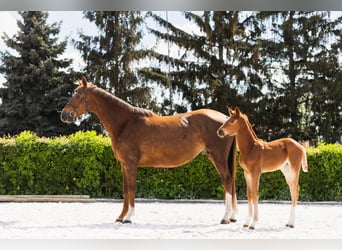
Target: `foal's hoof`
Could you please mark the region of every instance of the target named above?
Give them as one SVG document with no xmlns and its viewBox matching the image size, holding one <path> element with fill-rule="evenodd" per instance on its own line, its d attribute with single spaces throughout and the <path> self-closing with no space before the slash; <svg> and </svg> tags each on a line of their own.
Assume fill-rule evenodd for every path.
<svg viewBox="0 0 342 250">
<path fill-rule="evenodd" d="M 294 228 L 294 225 L 288 224 L 286 224 L 286 227 L 293 228 Z"/>
<path fill-rule="evenodd" d="M 118 223 L 122 223 L 124 221 L 121 219 L 116 219 L 116 221 L 114 222 Z"/>
<path fill-rule="evenodd" d="M 221 224 L 228 224 L 232 221 L 228 220 L 222 219 L 220 223 Z"/>
<path fill-rule="evenodd" d="M 242 226 L 245 228 L 249 227 L 249 225 L 245 224 Z"/>
<path fill-rule="evenodd" d="M 230 218 L 230 222 L 234 223 L 237 222 L 237 219 L 233 218 Z"/>
<path fill-rule="evenodd" d="M 132 221 L 130 220 L 123 220 L 122 223 L 125 224 L 132 224 Z"/>
<path fill-rule="evenodd" d="M 254 230 L 256 228 L 254 226 L 250 226 L 249 229 L 250 230 Z"/>
</svg>

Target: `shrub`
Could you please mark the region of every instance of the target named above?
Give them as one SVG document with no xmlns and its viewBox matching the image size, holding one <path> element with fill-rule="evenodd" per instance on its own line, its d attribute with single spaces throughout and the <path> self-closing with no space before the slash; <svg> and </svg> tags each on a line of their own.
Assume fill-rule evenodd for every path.
<svg viewBox="0 0 342 250">
<path fill-rule="evenodd" d="M 96 197 L 122 198 L 122 177 L 120 163 L 114 158 L 109 137 L 98 135 L 94 132 L 78 132 L 68 137 L 44 138 L 38 138 L 33 132 L 25 131 L 13 138 L 0 138 L 0 194 L 85 194 Z M 179 168 L 167 169 L 143 167 L 138 169 L 137 180 L 137 190 L 136 197 L 149 198 L 178 199 L 223 199 L 223 188 L 218 173 L 204 154 L 201 154 L 192 161 Z M 341 201 L 342 151 L 342 145 L 322 145 L 315 148 L 309 148 L 307 152 L 309 169 L 308 173 L 301 172 L 300 179 L 300 200 L 310 201 L 333 200 Z M 261 174 L 259 193 L 260 199 L 290 200 L 290 193 L 284 177 L 280 171 L 269 173 Z M 238 199 L 246 199 L 246 187 L 242 169 L 237 164 L 237 174 L 236 183 Z"/>
</svg>

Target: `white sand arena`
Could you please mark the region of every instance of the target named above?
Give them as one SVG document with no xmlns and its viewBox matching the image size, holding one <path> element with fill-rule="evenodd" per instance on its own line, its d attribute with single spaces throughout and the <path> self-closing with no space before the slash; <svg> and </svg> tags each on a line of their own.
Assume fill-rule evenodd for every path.
<svg viewBox="0 0 342 250">
<path fill-rule="evenodd" d="M 290 204 L 266 203 L 259 203 L 259 221 L 254 231 L 242 227 L 247 215 L 247 203 L 239 202 L 239 213 L 237 217 L 238 221 L 227 225 L 219 224 L 224 212 L 224 202 L 185 203 L 147 202 L 137 201 L 136 205 L 135 214 L 132 219 L 132 224 L 114 223 L 121 210 L 122 202 L 92 202 L 88 203 L 32 202 L 25 203 L 7 202 L 0 203 L 0 239 L 32 239 L 146 239 L 342 239 L 342 203 L 336 204 L 299 204 L 297 208 L 295 229 L 285 227 L 290 211 Z"/>
</svg>

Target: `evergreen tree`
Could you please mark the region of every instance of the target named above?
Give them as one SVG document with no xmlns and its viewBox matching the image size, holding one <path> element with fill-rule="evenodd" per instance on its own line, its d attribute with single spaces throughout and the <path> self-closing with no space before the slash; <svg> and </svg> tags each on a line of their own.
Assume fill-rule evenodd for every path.
<svg viewBox="0 0 342 250">
<path fill-rule="evenodd" d="M 245 108 L 252 109 L 244 101 L 241 95 L 246 94 L 250 97 L 249 101 L 261 94 L 262 83 L 259 75 L 257 51 L 257 44 L 254 40 L 258 33 L 256 32 L 252 35 L 247 33 L 246 27 L 250 22 L 248 17 L 241 17 L 240 12 L 230 11 L 205 11 L 200 15 L 190 12 L 183 12 L 186 19 L 196 24 L 199 28 L 200 34 L 189 33 L 174 26 L 170 22 L 153 13 L 151 15 L 158 24 L 167 30 L 165 33 L 159 30 L 149 29 L 157 37 L 176 45 L 180 48 L 181 54 L 177 58 L 168 56 L 164 54 L 153 53 L 153 56 L 161 63 L 167 64 L 171 65 L 171 72 L 161 68 L 144 68 L 140 72 L 146 79 L 159 80 L 161 84 L 168 88 L 168 76 L 171 83 L 172 91 L 182 95 L 183 99 L 189 103 L 192 110 L 207 107 L 226 112 L 226 105 L 239 106 L 248 112 Z M 176 112 L 181 112 L 187 109 L 183 107 L 176 107 Z"/>
<path fill-rule="evenodd" d="M 311 77 L 310 83 L 310 99 L 309 103 L 310 107 L 309 113 L 311 114 L 308 118 L 308 127 L 310 127 L 310 138 L 318 141 L 323 140 L 328 143 L 341 142 L 342 126 L 342 79 L 342 64 L 341 60 L 342 40 L 342 32 L 341 28 L 342 18 L 341 12 L 340 15 L 336 20 L 328 20 L 327 24 L 332 32 L 327 38 L 324 44 L 322 40 L 322 46 L 327 47 L 316 54 L 316 63 L 312 64 L 310 72 Z"/>
<path fill-rule="evenodd" d="M 74 42 L 75 46 L 81 53 L 86 65 L 84 70 L 90 80 L 113 93 L 118 97 L 134 105 L 143 107 L 154 108 L 154 102 L 151 102 L 150 90 L 146 84 L 139 82 L 134 68 L 134 64 L 145 58 L 148 52 L 142 49 L 137 49 L 142 37 L 142 31 L 141 27 L 143 20 L 140 12 L 136 11 L 86 11 L 83 16 L 98 27 L 98 36 L 89 36 L 83 33 L 80 34 L 80 40 Z"/>
<path fill-rule="evenodd" d="M 191 12 L 183 12 L 184 16 L 199 27 L 200 33 L 189 33 L 179 28 L 154 13 L 150 13 L 154 20 L 165 29 L 149 29 L 155 36 L 179 47 L 178 58 L 153 52 L 153 57 L 160 63 L 161 67 L 146 67 L 139 72 L 146 80 L 157 81 L 167 90 L 171 86 L 171 90 L 181 96 L 183 101 L 182 106 L 175 107 L 176 113 L 185 111 L 188 103 L 191 109 L 207 107 L 226 112 L 225 105 L 240 106 L 249 116 L 252 123 L 256 124 L 254 128 L 261 138 L 268 139 L 291 136 L 297 139 L 317 139 L 318 135 L 330 142 L 340 141 L 341 127 L 341 96 L 340 91 L 341 67 L 339 63 L 341 47 L 341 18 L 332 22 L 329 12 L 300 12 L 296 11 L 276 12 L 230 12 L 204 11 L 200 16 Z M 170 103 L 165 102 L 164 106 Z"/>
<path fill-rule="evenodd" d="M 66 103 L 74 88 L 73 83 L 74 72 L 66 72 L 71 63 L 71 60 L 57 58 L 63 53 L 67 45 L 66 41 L 58 43 L 57 38 L 60 28 L 58 23 L 47 24 L 48 12 L 27 11 L 19 13 L 22 19 L 17 21 L 19 29 L 18 33 L 12 37 L 4 34 L 3 39 L 7 46 L 11 49 L 1 53 L 0 56 L 1 61 L 0 72 L 4 74 L 5 79 L 4 88 L 0 89 L 0 96 L 1 100 L 0 111 L 0 135 L 16 134 L 24 130 L 30 130 L 36 133 L 40 136 L 53 136 L 61 134 L 69 134 L 76 130 L 76 126 L 69 126 L 61 122 L 59 116 L 59 112 Z"/>
<path fill-rule="evenodd" d="M 327 84 L 332 72 L 326 71 L 322 72 L 322 69 L 335 68 L 337 64 L 328 58 L 331 43 L 329 42 L 329 38 L 333 35 L 332 31 L 336 23 L 329 21 L 329 12 L 302 12 L 289 11 L 285 12 L 259 13 L 267 20 L 272 20 L 272 35 L 261 40 L 262 46 L 262 56 L 267 57 L 271 63 L 267 73 L 267 81 L 268 95 L 263 101 L 264 106 L 262 108 L 272 114 L 264 117 L 270 117 L 259 123 L 264 124 L 264 131 L 267 131 L 267 124 L 273 128 L 273 137 L 292 136 L 297 139 L 306 139 L 313 138 L 314 134 L 310 130 L 310 125 L 312 106 L 320 95 L 315 93 L 316 85 L 323 80 L 325 87 L 329 88 Z M 326 94 L 325 98 L 330 99 Z"/>
</svg>

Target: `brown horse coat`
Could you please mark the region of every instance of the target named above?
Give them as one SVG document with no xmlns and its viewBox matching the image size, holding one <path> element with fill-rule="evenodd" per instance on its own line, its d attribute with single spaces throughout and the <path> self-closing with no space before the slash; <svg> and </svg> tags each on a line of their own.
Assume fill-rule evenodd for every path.
<svg viewBox="0 0 342 250">
<path fill-rule="evenodd" d="M 136 187 L 137 166 L 163 167 L 171 168 L 180 166 L 192 160 L 201 152 L 205 152 L 220 174 L 225 191 L 226 211 L 221 223 L 228 223 L 235 220 L 236 205 L 235 184 L 235 137 L 219 138 L 216 131 L 227 119 L 225 115 L 214 110 L 204 109 L 171 116 L 159 116 L 148 110 L 135 107 L 127 103 L 90 83 L 84 77 L 75 91 L 75 94 L 66 105 L 61 114 L 61 120 L 68 123 L 72 122 L 81 115 L 88 112 L 92 112 L 96 114 L 110 136 L 115 157 L 120 161 L 123 175 L 124 204 L 123 209 L 116 221 L 129 222 L 134 211 L 134 203 Z"/>
<path fill-rule="evenodd" d="M 259 181 L 261 173 L 275 171 L 280 169 L 285 177 L 291 193 L 291 198 L 292 204 L 290 216 L 287 226 L 294 227 L 295 213 L 295 209 L 299 194 L 299 181 L 300 167 L 302 166 L 304 172 L 308 171 L 306 153 L 304 147 L 291 138 L 284 138 L 270 142 L 263 141 L 256 136 L 246 115 L 240 112 L 239 107 L 234 110 L 228 109 L 231 117 L 219 128 L 217 132 L 220 137 L 224 137 L 227 135 L 236 135 L 237 139 L 237 143 L 240 150 L 240 156 L 239 160 L 240 164 L 243 169 L 247 187 L 247 191 L 249 214 L 244 226 L 253 229 L 258 220 L 258 203 Z"/>
</svg>

